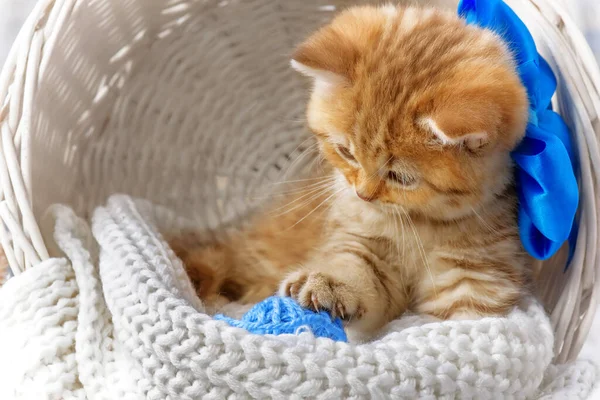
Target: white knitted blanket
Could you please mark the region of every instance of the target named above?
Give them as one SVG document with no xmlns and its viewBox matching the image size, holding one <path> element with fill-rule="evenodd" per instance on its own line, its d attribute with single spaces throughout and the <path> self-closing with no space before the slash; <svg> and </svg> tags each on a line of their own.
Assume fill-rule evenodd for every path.
<svg viewBox="0 0 600 400">
<path fill-rule="evenodd" d="M 316 339 L 310 333 L 276 336 L 257 336 L 213 320 L 205 314 L 181 265 L 157 232 L 151 217 L 127 197 L 117 196 L 95 212 L 91 229 L 67 207 L 52 207 L 46 228 L 53 230 L 57 257 L 41 263 L 9 281 L 0 291 L 0 399 L 235 399 L 250 398 L 298 399 L 385 398 L 408 399 L 421 398 L 464 399 L 531 398 L 582 399 L 588 397 L 597 375 L 596 368 L 588 361 L 558 367 L 551 364 L 553 336 L 550 324 L 540 305 L 531 300 L 505 318 L 458 322 L 428 322 L 416 317 L 406 317 L 391 324 L 378 340 L 363 344 L 336 343 L 327 339 Z"/>
</svg>

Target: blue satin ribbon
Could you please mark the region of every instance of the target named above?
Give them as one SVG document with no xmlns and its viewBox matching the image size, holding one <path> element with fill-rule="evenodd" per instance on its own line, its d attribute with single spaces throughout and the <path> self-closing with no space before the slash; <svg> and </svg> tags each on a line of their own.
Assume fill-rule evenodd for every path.
<svg viewBox="0 0 600 400">
<path fill-rule="evenodd" d="M 568 128 L 560 116 L 551 109 L 551 99 L 557 87 L 556 79 L 548 64 L 538 53 L 533 39 L 527 28 L 510 7 L 501 0 L 462 0 L 459 5 L 458 12 L 469 23 L 491 30 L 504 39 L 513 54 L 521 80 L 527 90 L 530 104 L 530 116 L 525 137 L 512 154 L 516 167 L 515 173 L 519 198 L 519 226 L 521 240 L 525 249 L 534 257 L 543 260 L 551 257 L 568 240 L 572 252 L 576 240 L 577 228 L 575 221 L 579 198 L 579 192 L 575 172 L 577 163 Z"/>
</svg>

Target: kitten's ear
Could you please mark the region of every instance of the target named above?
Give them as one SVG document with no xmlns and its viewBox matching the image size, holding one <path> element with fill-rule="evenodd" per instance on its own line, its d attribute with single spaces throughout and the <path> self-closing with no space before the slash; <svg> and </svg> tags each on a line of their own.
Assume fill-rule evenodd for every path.
<svg viewBox="0 0 600 400">
<path fill-rule="evenodd" d="M 473 152 L 479 151 L 486 147 L 490 142 L 490 135 L 486 132 L 472 132 L 455 136 L 450 136 L 441 128 L 438 125 L 432 118 L 425 118 L 422 122 L 426 127 L 436 138 L 438 143 L 449 146 L 453 146 L 458 145 L 463 146 Z"/>
<path fill-rule="evenodd" d="M 450 102 L 440 109 L 436 110 L 428 117 L 424 118 L 421 122 L 443 145 L 462 145 L 474 152 L 482 150 L 497 139 L 497 132 L 502 120 L 501 110 L 493 104 L 482 99 L 470 99 L 466 102 L 456 98 L 454 102 Z"/>
<path fill-rule="evenodd" d="M 292 68 L 304 75 L 311 78 L 315 81 L 315 85 L 326 88 L 337 85 L 342 84 L 348 80 L 344 75 L 340 75 L 323 69 L 313 68 L 309 66 L 298 61 L 295 58 L 290 61 Z"/>
<path fill-rule="evenodd" d="M 488 76 L 479 74 L 475 68 L 464 77 L 434 94 L 421 113 L 430 130 L 442 143 L 455 144 L 463 144 L 468 149 L 481 152 L 494 149 L 512 150 L 517 145 L 524 135 L 528 117 L 528 107 L 527 94 L 517 75 L 506 75 L 505 79 L 493 79 Z"/>
<path fill-rule="evenodd" d="M 319 83 L 334 84 L 352 81 L 356 64 L 364 50 L 369 46 L 374 46 L 385 25 L 386 15 L 379 9 L 372 7 L 356 7 L 343 12 L 328 25 L 319 30 L 298 46 L 292 57 L 292 67 L 303 74 L 312 78 Z"/>
</svg>

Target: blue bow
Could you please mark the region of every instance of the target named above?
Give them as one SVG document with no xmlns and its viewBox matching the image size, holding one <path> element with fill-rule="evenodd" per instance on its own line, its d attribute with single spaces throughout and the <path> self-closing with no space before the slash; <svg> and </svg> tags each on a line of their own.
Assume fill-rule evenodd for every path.
<svg viewBox="0 0 600 400">
<path fill-rule="evenodd" d="M 469 23 L 491 30 L 503 38 L 513 53 L 521 80 L 527 90 L 530 104 L 530 115 L 525 137 L 511 155 L 517 167 L 515 173 L 520 203 L 519 208 L 519 221 L 520 237 L 525 249 L 534 257 L 543 260 L 551 257 L 568 239 L 572 252 L 577 232 L 576 226 L 574 222 L 579 200 L 579 192 L 575 173 L 576 163 L 568 128 L 560 116 L 551 109 L 551 99 L 556 89 L 556 78 L 546 61 L 538 54 L 533 38 L 525 25 L 512 10 L 501 0 L 461 0 L 458 10 L 459 14 Z"/>
</svg>

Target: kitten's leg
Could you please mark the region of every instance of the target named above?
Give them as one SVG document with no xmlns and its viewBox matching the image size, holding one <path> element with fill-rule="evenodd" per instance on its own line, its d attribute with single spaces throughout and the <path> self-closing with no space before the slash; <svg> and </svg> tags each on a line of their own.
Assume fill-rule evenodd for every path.
<svg viewBox="0 0 600 400">
<path fill-rule="evenodd" d="M 219 307 L 231 300 L 241 297 L 235 286 L 227 283 L 227 278 L 231 275 L 232 255 L 230 251 L 224 246 L 216 244 L 204 244 L 198 240 L 193 233 L 186 233 L 168 239 L 170 247 L 181 260 L 192 283 L 195 288 L 198 295 L 208 307 Z"/>
<path fill-rule="evenodd" d="M 526 279 L 524 262 L 517 257 L 511 260 L 493 259 L 483 257 L 465 256 L 455 254 L 433 259 L 429 266 L 430 274 L 425 273 L 417 280 L 417 284 L 414 289 L 414 311 L 429 314 L 442 319 L 473 319 L 489 316 L 504 316 L 520 301 L 524 291 Z"/>
<path fill-rule="evenodd" d="M 180 235 L 169 240 L 170 245 L 185 265 L 187 271 L 200 297 L 204 299 L 216 297 L 220 302 L 223 298 L 242 303 L 255 303 L 276 293 L 280 281 L 289 271 L 306 262 L 321 244 L 327 207 L 321 207 L 330 196 L 328 188 L 332 178 L 325 177 L 315 177 L 306 188 L 294 188 L 289 196 L 284 197 L 258 214 L 241 229 L 216 243 L 208 243 L 198 240 L 194 234 Z"/>
<path fill-rule="evenodd" d="M 232 246 L 235 242 L 230 245 L 218 244 L 189 246 L 189 243 L 182 243 L 182 239 L 175 239 L 170 241 L 171 246 L 177 255 L 182 261 L 199 297 L 204 301 L 206 305 L 218 308 L 230 301 L 238 302 L 242 304 L 255 303 L 260 301 L 267 297 L 276 293 L 278 284 L 284 272 L 271 268 L 265 268 L 265 262 L 253 256 L 251 252 L 239 252 L 239 247 Z"/>
<path fill-rule="evenodd" d="M 351 327 L 362 333 L 372 333 L 405 311 L 408 297 L 405 290 L 389 278 L 389 266 L 366 247 L 354 243 L 324 250 L 307 265 L 289 275 L 280 285 L 280 295 L 294 297 L 303 307 L 330 311 L 333 316 L 338 316 L 351 323 Z"/>
</svg>

